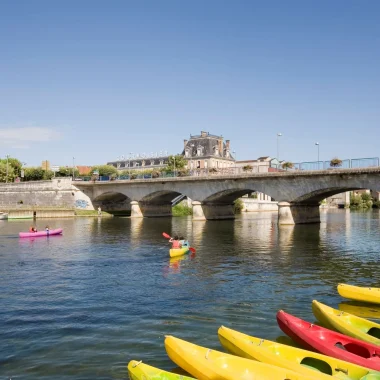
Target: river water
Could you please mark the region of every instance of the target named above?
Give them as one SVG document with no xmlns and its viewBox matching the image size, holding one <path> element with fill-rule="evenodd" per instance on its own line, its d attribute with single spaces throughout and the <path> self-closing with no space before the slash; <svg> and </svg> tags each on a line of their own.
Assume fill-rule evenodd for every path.
<svg viewBox="0 0 380 380">
<path fill-rule="evenodd" d="M 336 308 L 344 301 L 336 292 L 338 282 L 380 287 L 378 268 L 380 240 L 380 220 L 378 212 L 353 213 L 347 210 L 322 212 L 322 224 L 278 227 L 276 213 L 247 213 L 234 221 L 192 222 L 191 217 L 159 219 L 101 218 L 83 218 L 36 221 L 40 230 L 47 222 L 51 228 L 63 227 L 64 235 L 49 238 L 19 239 L 18 232 L 29 229 L 30 221 L 0 221 L 0 379 L 128 379 L 126 364 L 133 358 L 170 371 L 176 367 L 167 357 L 163 343 L 165 335 L 169 334 L 221 351 L 216 329 L 222 324 L 252 335 L 273 340 L 282 335 L 275 320 L 276 312 L 281 309 L 312 322 L 311 300 L 316 299 Z M 184 234 L 196 249 L 196 254 L 176 260 L 168 259 L 168 241 L 162 237 L 162 232 Z"/>
</svg>

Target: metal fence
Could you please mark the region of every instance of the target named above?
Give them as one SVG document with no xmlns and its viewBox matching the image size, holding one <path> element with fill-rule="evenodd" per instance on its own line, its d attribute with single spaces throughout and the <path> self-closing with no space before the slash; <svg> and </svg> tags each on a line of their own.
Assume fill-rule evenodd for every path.
<svg viewBox="0 0 380 380">
<path fill-rule="evenodd" d="M 101 176 L 95 181 L 126 180 L 163 178 L 186 177 L 208 177 L 213 176 L 213 177 L 244 174 L 255 173 L 261 172 L 257 166 L 247 171 L 240 167 L 218 168 L 187 170 L 189 171 L 164 172 L 156 172 L 153 174 L 144 173 L 144 174 L 131 173 L 131 175 L 122 175 L 116 178 L 112 178 L 108 176 Z M 371 157 L 373 158 L 344 159 L 339 167 L 335 167 L 331 166 L 330 161 L 320 161 L 308 162 L 294 163 L 292 168 L 284 169 L 281 165 L 272 165 L 264 172 L 289 171 L 301 171 L 324 170 L 338 168 L 348 169 L 349 168 L 357 168 L 376 167 L 380 166 L 378 157 Z M 91 181 L 91 177 L 82 177 L 82 181 Z"/>
</svg>

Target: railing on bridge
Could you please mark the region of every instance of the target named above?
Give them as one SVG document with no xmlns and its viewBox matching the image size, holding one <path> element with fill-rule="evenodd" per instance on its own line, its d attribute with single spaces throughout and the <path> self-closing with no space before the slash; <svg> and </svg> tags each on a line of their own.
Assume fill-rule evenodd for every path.
<svg viewBox="0 0 380 380">
<path fill-rule="evenodd" d="M 108 176 L 100 176 L 96 181 L 124 180 L 145 179 L 183 177 L 195 176 L 198 177 L 213 177 L 253 173 L 259 173 L 259 167 L 254 167 L 248 171 L 244 171 L 242 167 L 230 167 L 228 168 L 224 168 L 198 169 L 185 171 L 167 172 L 164 171 L 160 173 L 156 172 L 153 174 L 143 174 L 131 173 L 131 175 L 122 175 L 116 178 L 112 178 Z M 379 157 L 374 157 L 372 158 L 346 159 L 342 160 L 342 164 L 339 168 L 347 169 L 350 168 L 358 168 L 375 167 L 379 166 Z M 293 164 L 293 168 L 286 170 L 291 171 L 299 171 L 320 170 L 335 169 L 330 165 L 330 161 L 316 161 L 314 162 L 302 162 Z M 266 169 L 269 172 L 286 171 L 280 166 L 273 165 Z M 90 181 L 92 177 L 83 177 L 83 181 Z"/>
</svg>

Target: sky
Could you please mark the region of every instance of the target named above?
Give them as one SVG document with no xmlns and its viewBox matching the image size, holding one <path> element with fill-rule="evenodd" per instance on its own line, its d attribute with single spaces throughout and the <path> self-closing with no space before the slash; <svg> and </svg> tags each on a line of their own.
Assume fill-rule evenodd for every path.
<svg viewBox="0 0 380 380">
<path fill-rule="evenodd" d="M 380 134 L 380 2 L 376 0 L 261 1 L 243 0 L 121 0 L 101 1 L 1 0 L 0 5 L 0 157 L 10 154 L 31 166 L 48 159 L 52 165 L 71 165 L 75 156 L 75 165 L 102 164 L 133 153 L 166 152 L 181 153 L 184 140 L 203 131 L 229 138 L 237 160 L 255 159 L 261 156 L 277 157 L 277 138 L 280 158 L 294 162 L 316 161 L 319 141 L 320 159 L 378 157 Z"/>
</svg>

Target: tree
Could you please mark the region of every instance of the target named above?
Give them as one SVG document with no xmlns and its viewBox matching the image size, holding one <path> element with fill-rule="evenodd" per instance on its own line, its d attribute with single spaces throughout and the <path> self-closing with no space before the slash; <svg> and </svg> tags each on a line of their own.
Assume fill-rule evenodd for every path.
<svg viewBox="0 0 380 380">
<path fill-rule="evenodd" d="M 24 169 L 24 177 L 25 181 L 36 181 L 44 179 L 45 174 L 45 170 L 41 167 L 28 167 Z"/>
<path fill-rule="evenodd" d="M 0 163 L 4 163 L 6 165 L 8 161 L 8 171 L 10 166 L 11 167 L 12 167 L 14 171 L 14 175 L 15 177 L 19 177 L 21 176 L 21 172 L 22 164 L 19 160 L 15 158 L 10 157 L 7 159 L 0 159 Z"/>
<path fill-rule="evenodd" d="M 187 160 L 181 155 L 176 155 L 174 156 L 172 155 L 168 157 L 168 161 L 165 170 L 168 171 L 174 171 L 174 169 L 177 171 L 181 169 L 184 169 L 187 164 Z"/>
<path fill-rule="evenodd" d="M 0 182 L 13 182 L 15 177 L 15 172 L 13 167 L 12 166 L 8 164 L 8 178 L 7 175 L 7 164 L 2 161 L 1 163 L 0 161 Z"/>
<path fill-rule="evenodd" d="M 342 166 L 342 160 L 336 157 L 335 156 L 332 160 L 331 158 L 330 165 L 332 167 L 338 167 Z"/>
<path fill-rule="evenodd" d="M 59 171 L 56 172 L 56 176 L 59 177 L 72 177 L 73 173 L 73 168 L 71 167 L 65 167 L 61 166 L 60 168 L 59 166 Z M 74 170 L 74 177 L 78 177 L 79 175 L 79 171 L 76 167 Z"/>
<path fill-rule="evenodd" d="M 99 165 L 97 166 L 93 166 L 91 170 L 91 174 L 92 174 L 96 171 L 98 171 L 100 177 L 101 176 L 110 176 L 115 173 L 116 177 L 119 173 L 117 169 L 113 166 L 109 165 Z"/>
<path fill-rule="evenodd" d="M 282 168 L 286 170 L 291 169 L 295 166 L 294 165 L 292 162 L 285 162 L 281 164 Z"/>
</svg>

